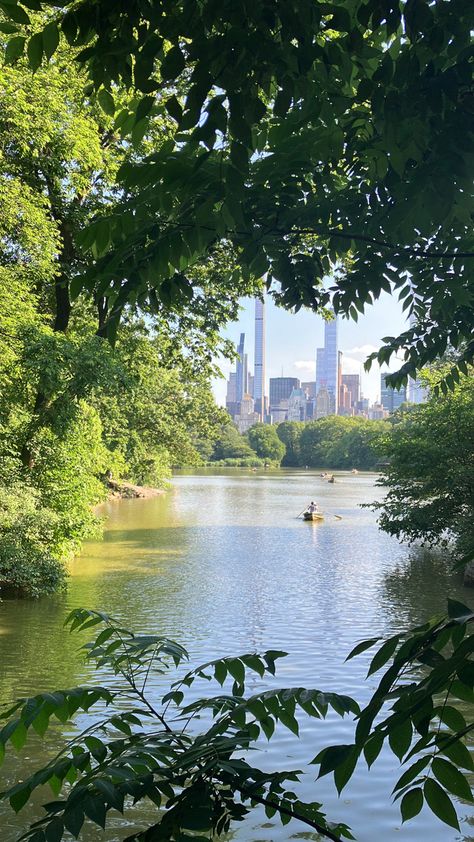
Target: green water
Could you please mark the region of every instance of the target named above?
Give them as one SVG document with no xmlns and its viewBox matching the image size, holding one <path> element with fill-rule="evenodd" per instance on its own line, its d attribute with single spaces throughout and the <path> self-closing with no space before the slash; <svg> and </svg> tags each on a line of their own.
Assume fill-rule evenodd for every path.
<svg viewBox="0 0 474 842">
<path fill-rule="evenodd" d="M 394 633 L 443 610 L 447 592 L 464 601 L 472 601 L 472 591 L 463 589 L 460 577 L 449 574 L 441 558 L 410 549 L 378 531 L 373 513 L 358 506 L 375 498 L 373 475 L 340 475 L 333 486 L 311 471 L 219 471 L 175 476 L 171 490 L 161 498 L 112 502 L 105 507 L 106 529 L 102 542 L 89 542 L 73 566 L 68 594 L 39 601 L 6 601 L 0 604 L 0 700 L 5 701 L 39 690 L 78 685 L 89 675 L 77 652 L 77 640 L 65 634 L 61 623 L 71 607 L 101 608 L 136 630 L 160 631 L 188 646 L 194 665 L 216 656 L 272 648 L 284 648 L 290 656 L 279 664 L 278 679 L 280 686 L 302 685 L 350 693 L 361 701 L 367 700 L 375 682 L 364 682 L 369 654 L 343 665 L 345 655 L 360 638 Z M 411 842 L 429 837 L 431 842 L 474 839 L 473 806 L 460 805 L 463 831 L 461 835 L 438 823 L 426 809 L 409 825 L 400 826 L 398 809 L 390 804 L 389 793 L 399 774 L 396 758 L 386 751 L 369 774 L 361 767 L 339 800 L 329 777 L 316 783 L 313 768 L 304 779 L 303 797 L 324 802 L 329 818 L 348 822 L 360 842 Z M 300 741 L 287 730 L 263 748 L 259 762 L 265 767 L 302 768 L 323 745 L 351 741 L 351 724 L 331 716 L 325 723 L 302 721 Z M 319 838 L 295 823 L 285 827 L 258 812 L 235 831 L 233 838 L 246 842 Z M 43 762 L 45 747 L 35 736 L 19 757 L 10 753 L 2 769 L 0 789 L 22 777 Z M 0 807 L 0 842 L 13 842 L 29 820 L 40 815 L 38 800 L 16 817 Z M 343 518 L 327 517 L 322 524 L 305 523 L 294 518 L 311 498 Z M 82 832 L 85 842 L 121 840 L 127 833 L 124 819 L 117 814 L 105 838 L 91 829 Z M 137 812 L 137 820 L 145 822 L 153 810 Z M 62 726 L 58 725 L 53 742 L 60 742 Z M 45 791 L 43 800 L 51 800 L 51 792 Z M 159 682 L 152 689 L 158 695 Z"/>
</svg>

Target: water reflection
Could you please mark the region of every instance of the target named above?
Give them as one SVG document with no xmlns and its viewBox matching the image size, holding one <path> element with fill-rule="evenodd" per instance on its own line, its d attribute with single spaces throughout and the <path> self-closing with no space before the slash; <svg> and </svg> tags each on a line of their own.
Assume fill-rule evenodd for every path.
<svg viewBox="0 0 474 842">
<path fill-rule="evenodd" d="M 103 541 L 89 543 L 74 564 L 69 592 L 64 596 L 38 602 L 7 601 L 0 606 L 0 699 L 8 699 L 34 690 L 81 683 L 88 676 L 77 652 L 78 639 L 64 634 L 62 621 L 72 606 L 100 607 L 137 630 L 161 631 L 187 645 L 196 664 L 220 655 L 266 648 L 281 648 L 291 653 L 279 668 L 278 683 L 344 691 L 364 701 L 373 689 L 365 680 L 369 653 L 343 666 L 344 657 L 359 639 L 416 625 L 443 609 L 447 592 L 466 602 L 469 598 L 458 576 L 451 575 L 440 557 L 408 550 L 377 530 L 374 514 L 358 507 L 376 495 L 372 475 L 340 476 L 333 486 L 311 472 L 273 471 L 260 474 L 225 472 L 177 476 L 170 492 L 161 498 L 108 504 L 104 509 L 108 527 Z M 412 842 L 429 833 L 432 842 L 451 842 L 460 837 L 423 812 L 413 823 L 400 827 L 398 810 L 389 804 L 389 793 L 399 773 L 392 754 L 383 754 L 370 776 L 362 768 L 339 800 L 329 779 L 314 782 L 314 769 L 304 779 L 304 797 L 323 802 L 330 818 L 350 823 L 360 841 Z M 288 731 L 261 749 L 260 764 L 269 769 L 278 764 L 301 769 L 323 744 L 350 741 L 351 724 L 332 717 L 325 723 L 302 722 L 300 742 Z M 283 828 L 276 819 L 269 822 L 261 811 L 235 830 L 233 838 L 247 842 L 279 842 L 290 839 L 318 839 L 296 824 Z M 3 775 L 14 779 L 44 758 L 40 739 L 32 741 L 25 758 L 10 757 Z M 315 499 L 328 514 L 323 524 L 309 524 L 295 518 L 310 499 Z M 1 842 L 12 842 L 25 819 L 5 814 Z M 127 834 L 118 816 L 106 839 L 118 840 Z M 105 838 L 90 830 L 85 842 Z M 471 816 L 468 807 L 465 830 L 469 840 Z M 153 686 L 156 694 L 161 690 L 158 678 Z"/>
</svg>

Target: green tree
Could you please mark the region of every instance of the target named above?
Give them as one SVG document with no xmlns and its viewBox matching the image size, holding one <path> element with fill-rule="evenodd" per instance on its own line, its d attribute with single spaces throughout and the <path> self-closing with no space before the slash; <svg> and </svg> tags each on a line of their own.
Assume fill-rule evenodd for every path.
<svg viewBox="0 0 474 842">
<path fill-rule="evenodd" d="M 88 0 L 72 5 L 34 3 L 51 17 L 42 34 L 30 26 L 29 4 L 7 3 L 2 7 L 14 31 L 5 56 L 12 63 L 26 50 L 31 68 L 39 74 L 42 57 L 50 58 L 61 35 L 90 75 L 86 95 L 101 106 L 114 131 L 128 138 L 125 147 L 139 146 L 159 112 L 168 114 L 168 140 L 145 161 L 131 158 L 119 169 L 119 185 L 125 196 L 92 224 L 81 242 L 84 249 L 93 249 L 97 261 L 74 286 L 107 296 L 108 311 L 104 326 L 112 337 L 128 302 L 149 298 L 161 306 L 186 308 L 196 286 L 193 269 L 219 243 L 233 248 L 237 258 L 223 276 L 224 285 L 239 278 L 267 276 L 276 298 L 289 307 L 332 305 L 339 312 L 355 317 L 383 291 L 396 292 L 417 320 L 398 337 L 387 337 L 376 357 L 383 364 L 400 348 L 407 352 L 397 382 L 451 346 L 463 347 L 459 367 L 472 358 L 473 256 L 470 151 L 474 130 L 470 41 L 474 23 L 472 3 L 436 4 L 367 0 L 330 4 L 317 0 L 300 0 L 289 10 L 286 2 L 259 0 L 215 7 L 213 0 L 203 0 L 190 17 L 188 3 L 153 0 L 93 8 Z M 121 86 L 134 86 L 136 97 L 123 102 L 120 93 Z M 332 271 L 333 285 L 323 282 Z"/>
<path fill-rule="evenodd" d="M 267 461 L 280 463 L 285 454 L 285 446 L 277 434 L 277 429 L 271 425 L 257 424 L 248 431 L 247 435 L 250 446 L 256 452 L 257 456 Z"/>
<path fill-rule="evenodd" d="M 158 486 L 168 477 L 172 465 L 195 464 L 200 458 L 192 442 L 197 436 L 213 438 L 222 423 L 222 414 L 215 405 L 209 383 L 215 369 L 213 358 L 218 349 L 227 350 L 218 333 L 223 322 L 236 314 L 239 284 L 212 298 L 217 278 L 227 258 L 216 248 L 205 266 L 195 267 L 201 290 L 187 313 L 160 310 L 149 302 L 129 304 L 115 349 L 102 337 L 110 300 L 96 291 L 72 298 L 75 278 L 97 259 L 97 253 L 82 253 L 78 242 L 88 222 L 125 195 L 115 180 L 118 166 L 131 157 L 136 161 L 165 141 L 169 120 L 157 113 L 135 147 L 126 143 L 95 97 L 84 99 L 84 75 L 67 51 L 60 49 L 52 62 L 33 75 L 24 60 L 0 69 L 3 111 L 0 132 L 0 483 L 8 487 L 22 482 L 32 493 L 38 524 L 44 516 L 45 553 L 61 579 L 61 566 L 97 526 L 91 507 L 106 495 L 102 479 L 108 474 Z M 5 532 L 3 554 L 7 558 L 0 584 L 26 582 L 38 555 L 32 543 L 28 565 L 26 533 L 13 571 L 9 539 Z M 116 99 L 125 105 L 134 99 L 130 92 L 116 90 Z M 27 530 L 27 518 L 17 528 Z M 41 590 L 35 577 L 35 594 Z M 6 512 L 16 504 L 11 499 Z M 54 537 L 49 524 L 55 523 Z"/>
<path fill-rule="evenodd" d="M 244 437 L 240 435 L 237 429 L 233 423 L 227 423 L 223 428 L 215 441 L 212 461 L 231 459 L 245 460 L 256 456 L 255 452 L 250 446 L 248 441 Z"/>
<path fill-rule="evenodd" d="M 300 442 L 301 436 L 304 426 L 302 422 L 290 422 L 286 421 L 276 425 L 277 434 L 285 447 L 285 452 L 281 465 L 294 467 L 303 466 L 300 447 Z"/>
<path fill-rule="evenodd" d="M 382 501 L 376 504 L 381 528 L 403 540 L 418 541 L 430 545 L 447 545 L 454 539 L 458 552 L 463 552 L 473 546 L 474 494 L 474 379 L 471 374 L 462 378 L 452 393 L 437 396 L 433 394 L 426 403 L 401 412 L 383 440 L 381 451 L 385 464 L 379 483 L 389 489 Z M 432 385 L 440 378 L 443 372 L 433 372 Z"/>
</svg>

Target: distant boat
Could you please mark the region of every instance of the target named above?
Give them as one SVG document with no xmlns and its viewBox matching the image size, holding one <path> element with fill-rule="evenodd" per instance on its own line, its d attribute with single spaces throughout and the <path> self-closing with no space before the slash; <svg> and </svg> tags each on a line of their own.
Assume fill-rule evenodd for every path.
<svg viewBox="0 0 474 842">
<path fill-rule="evenodd" d="M 314 521 L 312 522 L 323 520 L 324 516 L 322 512 L 317 511 L 315 512 L 304 512 L 303 516 L 305 521 Z"/>
<path fill-rule="evenodd" d="M 357 469 L 352 469 L 351 472 L 352 474 L 357 475 L 359 473 Z"/>
<path fill-rule="evenodd" d="M 336 477 L 332 476 L 327 480 L 328 482 L 329 483 L 335 483 L 335 478 Z"/>
</svg>

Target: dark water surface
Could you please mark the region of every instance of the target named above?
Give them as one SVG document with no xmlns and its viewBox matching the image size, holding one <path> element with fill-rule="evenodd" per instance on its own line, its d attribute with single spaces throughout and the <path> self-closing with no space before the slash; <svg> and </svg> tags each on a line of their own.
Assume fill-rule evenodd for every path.
<svg viewBox="0 0 474 842">
<path fill-rule="evenodd" d="M 447 592 L 464 601 L 472 601 L 472 592 L 463 588 L 460 577 L 449 574 L 442 558 L 411 550 L 378 531 L 373 513 L 358 506 L 375 498 L 374 475 L 340 475 L 332 486 L 311 471 L 275 471 L 271 472 L 223 471 L 175 476 L 171 490 L 159 499 L 112 502 L 105 507 L 106 529 L 103 541 L 88 543 L 74 563 L 68 595 L 37 601 L 6 601 L 0 604 L 0 701 L 5 701 L 42 690 L 84 683 L 89 673 L 77 652 L 78 640 L 65 634 L 62 625 L 66 613 L 74 606 L 103 609 L 136 630 L 162 632 L 188 647 L 193 665 L 218 656 L 282 647 L 290 656 L 279 663 L 277 686 L 304 686 L 344 692 L 366 701 L 377 680 L 364 681 L 370 653 L 343 665 L 344 657 L 358 640 L 371 636 L 392 634 L 444 610 Z M 390 804 L 390 792 L 400 773 L 395 757 L 384 751 L 370 773 L 361 766 L 339 800 L 329 777 L 315 783 L 314 767 L 310 768 L 301 791 L 304 798 L 324 802 L 329 819 L 348 822 L 359 842 L 411 842 L 428 838 L 433 842 L 474 839 L 473 806 L 460 804 L 463 834 L 438 823 L 426 809 L 413 821 L 401 827 L 398 808 Z M 267 768 L 303 768 L 322 746 L 353 741 L 351 722 L 330 716 L 326 722 L 301 721 L 301 740 L 285 730 L 251 760 Z M 285 827 L 258 812 L 235 831 L 232 838 L 244 842 L 319 838 L 295 822 Z M 0 789 L 21 778 L 45 760 L 45 747 L 35 736 L 19 756 L 10 753 L 1 771 Z M 39 817 L 38 800 L 16 817 L 0 807 L 0 842 L 13 842 L 31 817 Z M 308 524 L 294 518 L 310 499 L 317 499 L 323 508 L 342 516 L 342 521 L 329 516 L 320 524 Z M 105 838 L 92 829 L 82 832 L 85 842 L 120 840 L 128 834 L 118 813 Z M 158 694 L 163 685 L 158 678 L 152 690 Z M 55 735 L 58 745 L 63 727 L 59 725 Z M 138 817 L 145 822 L 148 815 L 143 809 Z M 52 800 L 51 792 L 45 791 L 43 800 Z"/>
</svg>

